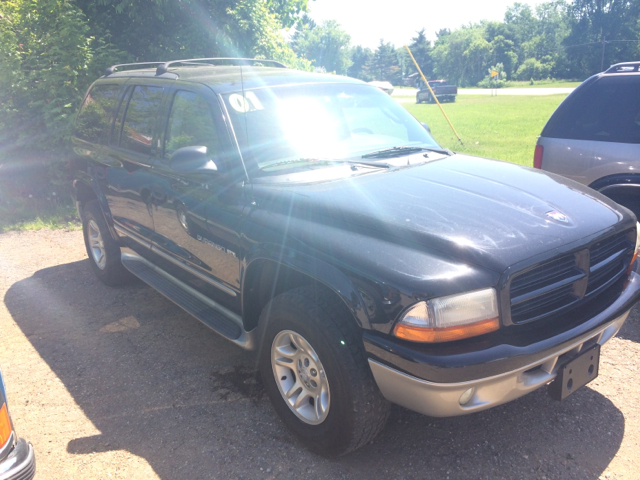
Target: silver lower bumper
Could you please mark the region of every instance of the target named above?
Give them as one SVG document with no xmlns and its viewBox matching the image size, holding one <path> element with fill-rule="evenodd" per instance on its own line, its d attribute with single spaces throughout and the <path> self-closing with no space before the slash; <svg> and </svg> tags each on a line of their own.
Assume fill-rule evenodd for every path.
<svg viewBox="0 0 640 480">
<path fill-rule="evenodd" d="M 460 383 L 434 383 L 413 377 L 370 359 L 369 363 L 376 382 L 385 398 L 392 402 L 414 411 L 434 417 L 445 417 L 462 415 L 491 408 L 518 398 L 552 381 L 556 377 L 559 366 L 567 359 L 597 343 L 602 345 L 617 334 L 630 312 L 626 312 L 597 331 L 590 337 L 570 346 L 566 347 L 539 361 L 516 370 L 491 377 Z M 460 402 L 461 396 L 470 389 L 474 389 L 472 395 L 462 406 Z"/>
<path fill-rule="evenodd" d="M 0 464 L 0 480 L 31 480 L 35 476 L 36 466 L 34 451 L 32 445 L 23 439 L 19 439 L 11 452 Z"/>
</svg>

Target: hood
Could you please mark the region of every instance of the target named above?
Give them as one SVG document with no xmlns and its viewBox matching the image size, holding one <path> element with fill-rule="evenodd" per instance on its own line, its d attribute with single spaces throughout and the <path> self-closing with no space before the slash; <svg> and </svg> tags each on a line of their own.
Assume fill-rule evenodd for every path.
<svg viewBox="0 0 640 480">
<path fill-rule="evenodd" d="M 499 272 L 518 262 L 592 235 L 624 221 L 633 226 L 633 218 L 608 199 L 593 190 L 565 178 L 514 164 L 463 155 L 455 155 L 418 166 L 399 169 L 381 170 L 375 173 L 319 184 L 254 186 L 256 200 L 270 211 L 281 210 L 294 222 L 298 217 L 307 221 L 324 223 L 336 228 L 364 231 L 435 253 L 439 252 Z M 314 240 L 321 245 L 321 237 Z"/>
</svg>

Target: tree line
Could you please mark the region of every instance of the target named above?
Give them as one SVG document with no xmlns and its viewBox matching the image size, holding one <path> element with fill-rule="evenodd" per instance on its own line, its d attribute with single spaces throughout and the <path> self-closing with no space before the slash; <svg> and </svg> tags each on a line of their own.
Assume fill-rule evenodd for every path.
<svg viewBox="0 0 640 480">
<path fill-rule="evenodd" d="M 275 59 L 297 69 L 318 69 L 367 80 L 386 80 L 397 85 L 416 70 L 404 50 L 382 40 L 376 49 L 351 44 L 350 36 L 334 20 L 316 24 L 307 14 L 307 0 L 5 0 L 0 3 L 0 163 L 30 151 L 55 155 L 67 148 L 70 126 L 87 87 L 111 64 L 156 60 L 204 57 L 250 57 Z M 533 8 L 517 2 L 508 8 L 502 22 L 480 21 L 454 30 L 440 29 L 432 43 L 423 28 L 407 40 L 425 75 L 449 80 L 464 87 L 485 83 L 490 69 L 499 70 L 501 80 L 528 80 L 548 77 L 582 79 L 614 62 L 639 58 L 640 0 L 554 0 Z M 280 32 L 289 27 L 293 33 L 287 40 Z"/>
<path fill-rule="evenodd" d="M 490 69 L 499 71 L 499 82 L 510 80 L 537 80 L 545 78 L 584 79 L 614 63 L 635 60 L 640 56 L 640 0 L 555 0 L 532 7 L 526 4 L 514 3 L 505 13 L 503 22 L 482 21 L 465 25 L 456 30 L 442 29 L 435 33 L 435 42 L 430 42 L 424 29 L 417 32 L 409 41 L 409 45 L 423 73 L 428 77 L 444 78 L 463 86 L 488 85 Z M 315 67 L 365 80 L 386 80 L 396 85 L 401 84 L 402 78 L 417 71 L 403 47 L 398 48 L 382 39 L 376 49 L 350 45 L 350 36 L 334 21 L 327 21 L 317 25 L 304 14 L 298 21 L 291 43 L 293 50 L 301 57 L 311 60 Z"/>
</svg>

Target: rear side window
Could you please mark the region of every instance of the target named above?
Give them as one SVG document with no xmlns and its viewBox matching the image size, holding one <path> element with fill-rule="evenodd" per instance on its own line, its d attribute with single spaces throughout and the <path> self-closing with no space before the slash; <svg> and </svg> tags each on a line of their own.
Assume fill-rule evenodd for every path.
<svg viewBox="0 0 640 480">
<path fill-rule="evenodd" d="M 93 86 L 87 95 L 75 122 L 75 137 L 94 143 L 105 143 L 111 124 L 113 112 L 117 104 L 119 98 L 120 86 L 116 84 L 99 84 Z"/>
<path fill-rule="evenodd" d="M 640 76 L 603 77 L 579 90 L 554 113 L 543 133 L 545 137 L 624 143 L 640 143 Z"/>
<path fill-rule="evenodd" d="M 162 101 L 163 91 L 163 87 L 145 86 L 138 85 L 134 89 L 126 111 L 121 136 L 121 147 L 143 154 L 151 154 L 153 138 L 157 114 Z"/>
</svg>

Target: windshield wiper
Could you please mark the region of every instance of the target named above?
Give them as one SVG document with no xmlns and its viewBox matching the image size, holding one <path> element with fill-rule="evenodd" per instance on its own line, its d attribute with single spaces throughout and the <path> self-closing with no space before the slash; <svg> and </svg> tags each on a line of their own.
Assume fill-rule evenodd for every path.
<svg viewBox="0 0 640 480">
<path fill-rule="evenodd" d="M 397 146 L 373 152 L 364 155 L 360 158 L 386 158 L 398 156 L 408 155 L 414 153 L 418 153 L 424 151 L 430 151 L 450 155 L 451 153 L 449 150 L 445 149 L 427 147 L 407 146 Z"/>
<path fill-rule="evenodd" d="M 353 165 L 363 165 L 375 167 L 380 168 L 388 168 L 392 167 L 387 163 L 371 162 L 356 160 L 339 160 L 335 159 L 313 158 L 297 158 L 299 159 L 288 160 L 267 165 L 261 168 L 264 169 L 268 169 L 274 167 L 290 164 L 301 163 L 347 163 Z"/>
</svg>

